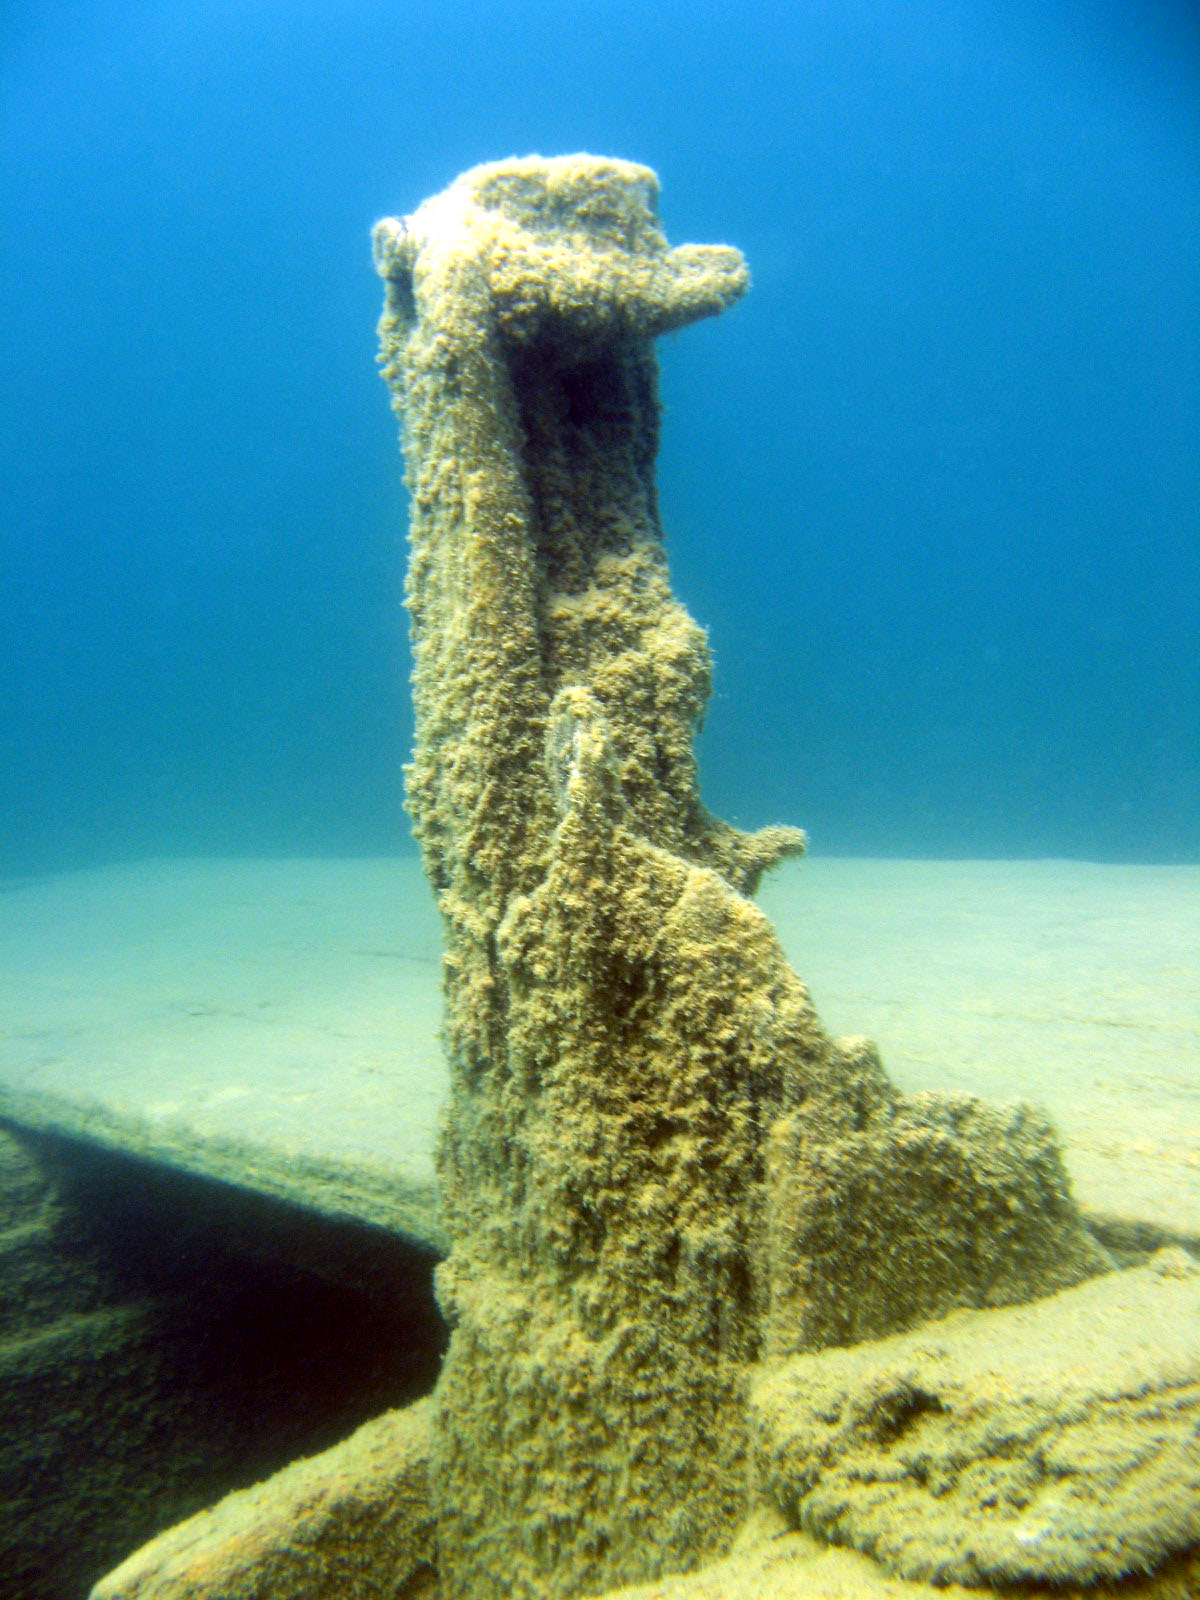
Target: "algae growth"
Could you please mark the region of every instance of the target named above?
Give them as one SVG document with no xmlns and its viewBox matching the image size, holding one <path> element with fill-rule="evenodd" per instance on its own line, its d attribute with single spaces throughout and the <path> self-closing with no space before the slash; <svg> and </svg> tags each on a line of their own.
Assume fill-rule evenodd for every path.
<svg viewBox="0 0 1200 1600">
<path fill-rule="evenodd" d="M 431 1484 L 444 1595 L 573 1595 L 689 1567 L 724 1552 L 756 1498 L 747 1395 L 760 1361 L 901 1328 L 959 1305 L 995 1305 L 1061 1289 L 1105 1264 L 1072 1204 L 1050 1129 L 1035 1112 L 997 1113 L 970 1100 L 900 1096 L 866 1041 L 829 1039 L 751 894 L 763 870 L 804 846 L 797 829 L 742 834 L 709 816 L 699 800 L 693 740 L 711 686 L 706 637 L 671 593 L 653 482 L 659 423 L 653 338 L 730 306 L 748 286 L 743 258 L 730 247 L 668 247 L 656 216 L 657 180 L 646 168 L 583 156 L 477 167 L 407 219 L 378 225 L 375 258 L 387 285 L 381 359 L 403 427 L 412 504 L 409 582 L 417 737 L 407 799 L 445 927 L 445 1041 L 453 1082 L 438 1166 L 451 1252 L 438 1281 L 453 1337 L 436 1398 Z"/>
</svg>

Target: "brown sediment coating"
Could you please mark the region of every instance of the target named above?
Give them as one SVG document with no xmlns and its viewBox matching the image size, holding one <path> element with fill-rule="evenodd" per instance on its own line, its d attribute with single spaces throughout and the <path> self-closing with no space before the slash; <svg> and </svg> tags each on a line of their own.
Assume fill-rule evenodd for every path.
<svg viewBox="0 0 1200 1600">
<path fill-rule="evenodd" d="M 299 1459 L 256 1486 L 238 1491 L 152 1538 L 94 1586 L 87 1600 L 349 1600 L 438 1600 L 433 1521 L 428 1502 L 429 1400 L 423 1400 L 402 1410 L 386 1411 L 335 1446 L 315 1456 Z"/>
<path fill-rule="evenodd" d="M 1029 1305 L 963 1312 L 881 1340 L 811 1353 L 781 1364 L 756 1387 L 751 1404 L 765 1487 L 792 1527 L 871 1556 L 889 1573 L 921 1584 L 1072 1590 L 1160 1575 L 1169 1593 L 1172 1562 L 1191 1554 L 1193 1580 L 1200 1565 L 1200 1264 L 1182 1250 L 1168 1248 L 1139 1268 L 1110 1273 Z"/>
<path fill-rule="evenodd" d="M 1048 1130 L 1035 1116 L 1015 1125 L 901 1100 L 864 1041 L 830 1041 L 751 894 L 763 870 L 804 846 L 795 828 L 745 835 L 710 817 L 699 800 L 693 741 L 711 686 L 706 636 L 671 594 L 653 483 L 659 425 L 652 338 L 730 306 L 748 285 L 742 257 L 729 247 L 668 247 L 657 219 L 655 175 L 630 164 L 581 156 L 474 168 L 408 219 L 378 225 L 375 258 L 387 285 L 381 361 L 403 424 L 412 506 L 410 584 L 417 736 L 407 800 L 445 927 L 445 1034 L 452 1084 L 438 1171 L 452 1251 L 438 1282 L 454 1335 L 437 1394 L 431 1480 L 445 1596 L 569 1596 L 692 1565 L 723 1551 L 753 1498 L 746 1400 L 756 1362 L 845 1337 L 848 1323 L 883 1332 L 948 1308 L 1024 1297 L 1077 1280 L 1101 1260 L 1077 1220 Z M 838 1207 L 857 1228 L 850 1279 L 858 1310 L 839 1322 Z M 971 1248 L 942 1249 L 948 1216 Z"/>
</svg>

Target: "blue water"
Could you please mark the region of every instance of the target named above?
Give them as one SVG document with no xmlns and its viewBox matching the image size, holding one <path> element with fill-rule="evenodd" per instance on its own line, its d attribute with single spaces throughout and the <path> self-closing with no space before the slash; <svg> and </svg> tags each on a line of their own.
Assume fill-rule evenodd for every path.
<svg viewBox="0 0 1200 1600">
<path fill-rule="evenodd" d="M 701 750 L 707 803 L 740 823 L 798 821 L 822 854 L 1068 856 L 1165 862 L 1198 859 L 1200 797 L 1200 22 L 1185 0 L 832 0 L 453 4 L 370 0 L 6 0 L 0 15 L 0 507 L 0 872 L 49 870 L 150 853 L 362 853 L 405 847 L 400 768 L 411 739 L 402 584 L 404 505 L 393 421 L 372 363 L 380 287 L 371 270 L 367 231 L 378 214 L 408 211 L 470 164 L 515 153 L 595 150 L 655 166 L 671 240 L 738 243 L 756 275 L 752 296 L 728 315 L 664 344 L 662 501 L 677 590 L 712 636 L 718 682 Z"/>
</svg>

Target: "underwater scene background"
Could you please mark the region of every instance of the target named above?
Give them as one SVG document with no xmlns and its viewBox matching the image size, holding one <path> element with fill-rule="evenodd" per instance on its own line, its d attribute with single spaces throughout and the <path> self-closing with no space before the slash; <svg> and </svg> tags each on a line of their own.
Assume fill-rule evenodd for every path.
<svg viewBox="0 0 1200 1600">
<path fill-rule="evenodd" d="M 740 825 L 800 822 L 820 855 L 1043 856 L 1170 863 L 1196 860 L 1200 794 L 1200 22 L 1184 0 L 970 0 L 636 3 L 388 4 L 378 0 L 7 0 L 0 18 L 0 242 L 4 625 L 0 632 L 0 872 L 25 874 L 153 854 L 368 854 L 408 848 L 400 775 L 412 736 L 402 584 L 406 514 L 393 421 L 373 368 L 379 293 L 367 237 L 377 215 L 410 210 L 469 165 L 513 154 L 593 150 L 655 167 L 670 239 L 731 242 L 747 254 L 755 287 L 731 315 L 662 342 L 662 509 L 676 592 L 710 633 L 717 678 L 700 754 L 706 803 Z"/>
</svg>

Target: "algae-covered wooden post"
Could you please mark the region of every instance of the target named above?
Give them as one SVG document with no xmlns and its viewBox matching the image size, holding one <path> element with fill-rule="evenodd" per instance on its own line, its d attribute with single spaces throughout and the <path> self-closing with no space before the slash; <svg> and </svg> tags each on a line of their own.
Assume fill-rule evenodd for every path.
<svg viewBox="0 0 1200 1600">
<path fill-rule="evenodd" d="M 745 835 L 711 818 L 700 802 L 692 742 L 710 690 L 707 640 L 670 591 L 653 481 L 659 425 L 653 338 L 730 306 L 748 285 L 742 257 L 730 247 L 668 247 L 657 218 L 655 175 L 629 163 L 584 157 L 514 160 L 472 170 L 406 220 L 378 224 L 375 259 L 387 286 L 381 361 L 403 424 L 411 502 L 410 604 L 417 734 L 407 801 L 445 927 L 445 1039 L 452 1084 L 438 1166 L 451 1252 L 437 1283 L 453 1336 L 437 1392 L 433 1490 L 445 1596 L 570 1596 L 695 1563 L 725 1548 L 751 1498 L 746 1391 L 755 1362 L 907 1324 L 956 1302 L 995 1303 L 1075 1280 L 1094 1266 L 1044 1122 L 896 1095 L 863 1041 L 830 1041 L 750 894 L 763 870 L 804 845 L 794 828 Z M 946 1171 L 959 1185 L 948 1215 Z"/>
</svg>

